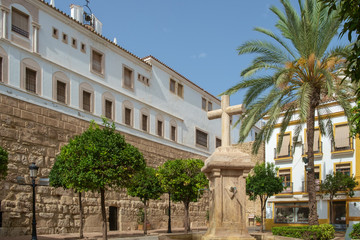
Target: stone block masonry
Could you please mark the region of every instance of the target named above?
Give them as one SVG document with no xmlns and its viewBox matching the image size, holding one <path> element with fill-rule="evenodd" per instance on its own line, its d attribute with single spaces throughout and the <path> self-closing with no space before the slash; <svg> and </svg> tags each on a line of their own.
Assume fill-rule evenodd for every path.
<svg viewBox="0 0 360 240">
<path fill-rule="evenodd" d="M 0 236 L 13 236 L 31 234 L 32 200 L 32 191 L 30 186 L 18 185 L 15 180 L 17 176 L 24 176 L 26 181 L 30 183 L 29 168 L 30 163 L 35 162 L 39 169 L 38 177 L 47 177 L 61 148 L 74 136 L 80 134 L 88 128 L 89 122 L 17 99 L 0 94 L 0 145 L 9 152 L 9 171 L 6 180 L 0 183 L 0 198 L 2 217 L 2 226 L 0 230 Z M 36 190 L 36 202 L 38 234 L 48 234 L 78 232 L 80 222 L 79 218 L 78 195 L 69 190 L 42 186 L 38 186 Z M 138 148 L 143 154 L 148 166 L 157 167 L 169 159 L 182 158 L 197 158 L 205 160 L 205 156 L 200 156 L 193 153 L 184 151 L 131 135 L 122 133 L 125 137 L 126 141 Z M 108 191 L 106 193 L 106 206 L 117 207 L 118 230 L 133 230 L 137 228 L 137 217 L 138 209 L 142 207 L 142 203 L 136 198 L 129 197 L 124 189 Z M 98 193 L 87 192 L 83 196 L 83 201 L 85 220 L 85 231 L 101 231 L 100 197 Z M 152 228 L 167 228 L 167 219 L 168 197 L 165 193 L 160 200 L 149 202 L 149 221 Z M 192 226 L 197 227 L 206 226 L 206 214 L 208 207 L 208 198 L 206 194 L 199 202 L 190 204 L 190 217 Z M 180 203 L 172 203 L 172 227 L 183 227 L 184 206 Z M 261 153 L 253 157 L 253 161 L 264 161 Z M 239 146 L 246 152 L 250 151 L 250 143 Z M 257 211 L 254 202 L 247 205 L 255 207 L 250 211 Z"/>
</svg>

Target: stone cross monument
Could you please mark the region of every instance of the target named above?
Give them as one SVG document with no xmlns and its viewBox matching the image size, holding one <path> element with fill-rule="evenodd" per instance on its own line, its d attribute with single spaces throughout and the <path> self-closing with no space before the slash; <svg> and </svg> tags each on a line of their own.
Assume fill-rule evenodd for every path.
<svg viewBox="0 0 360 240">
<path fill-rule="evenodd" d="M 214 153 L 205 161 L 205 165 L 202 169 L 210 181 L 210 222 L 208 231 L 202 236 L 202 240 L 221 240 L 225 239 L 238 240 L 256 240 L 248 234 L 246 226 L 246 184 L 245 179 L 250 171 L 254 166 L 249 155 L 242 152 L 237 148 L 230 146 L 230 116 L 237 114 L 241 114 L 244 110 L 242 105 L 229 106 L 229 95 L 224 95 L 221 99 L 221 109 L 208 112 L 208 119 L 222 118 L 222 146 L 216 149 Z"/>
</svg>

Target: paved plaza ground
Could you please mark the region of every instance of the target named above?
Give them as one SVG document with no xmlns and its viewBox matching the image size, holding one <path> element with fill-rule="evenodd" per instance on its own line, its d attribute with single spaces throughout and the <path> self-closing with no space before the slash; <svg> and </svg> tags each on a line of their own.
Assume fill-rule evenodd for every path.
<svg viewBox="0 0 360 240">
<path fill-rule="evenodd" d="M 112 240 L 158 240 L 159 235 L 167 233 L 167 229 L 158 229 L 156 230 L 149 230 L 148 235 L 144 236 L 143 231 L 108 231 L 108 238 Z M 79 238 L 77 233 L 68 233 L 64 234 L 39 235 L 38 236 L 38 240 L 74 240 Z M 84 232 L 84 240 L 98 240 L 102 239 L 102 232 L 91 232 L 93 233 Z M 25 236 L 9 237 L 1 237 L 0 240 L 31 240 L 30 234 Z M 248 227 L 248 231 L 251 233 L 255 233 L 260 234 L 257 227 Z M 341 240 L 345 239 L 344 234 L 340 232 L 336 234 L 335 240 Z M 178 229 L 172 229 L 173 234 L 183 233 L 185 229 L 180 228 Z M 192 229 L 193 233 L 201 232 L 205 233 L 206 229 L 202 228 L 196 229 Z M 264 235 L 272 235 L 271 232 L 265 232 Z M 293 238 L 291 238 L 285 238 L 289 240 Z"/>
</svg>

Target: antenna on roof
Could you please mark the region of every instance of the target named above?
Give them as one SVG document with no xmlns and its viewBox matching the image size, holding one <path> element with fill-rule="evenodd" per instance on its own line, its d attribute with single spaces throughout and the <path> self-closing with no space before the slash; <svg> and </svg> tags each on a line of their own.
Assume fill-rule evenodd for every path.
<svg viewBox="0 0 360 240">
<path fill-rule="evenodd" d="M 84 18 L 85 22 L 88 22 L 91 27 L 92 25 L 92 12 L 89 6 L 88 6 L 90 2 L 90 0 L 85 0 L 86 2 L 87 3 L 83 6 L 86 7 L 89 11 L 89 13 L 88 13 L 84 11 Z"/>
</svg>

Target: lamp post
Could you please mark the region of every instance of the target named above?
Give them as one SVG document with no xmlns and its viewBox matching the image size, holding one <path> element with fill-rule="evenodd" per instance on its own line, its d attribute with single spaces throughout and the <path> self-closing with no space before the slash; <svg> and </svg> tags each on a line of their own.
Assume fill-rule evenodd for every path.
<svg viewBox="0 0 360 240">
<path fill-rule="evenodd" d="M 168 225 L 168 229 L 167 233 L 172 233 L 171 228 L 171 198 L 170 198 L 171 196 L 169 191 L 169 209 L 168 214 L 169 212 Z"/>
<path fill-rule="evenodd" d="M 38 168 L 39 167 L 34 164 L 36 163 L 32 163 L 29 167 L 30 172 L 30 176 L 32 180 L 33 196 L 33 211 L 32 228 L 32 240 L 37 240 L 36 227 L 35 209 L 35 186 L 36 188 L 35 180 L 37 176 Z"/>
</svg>

